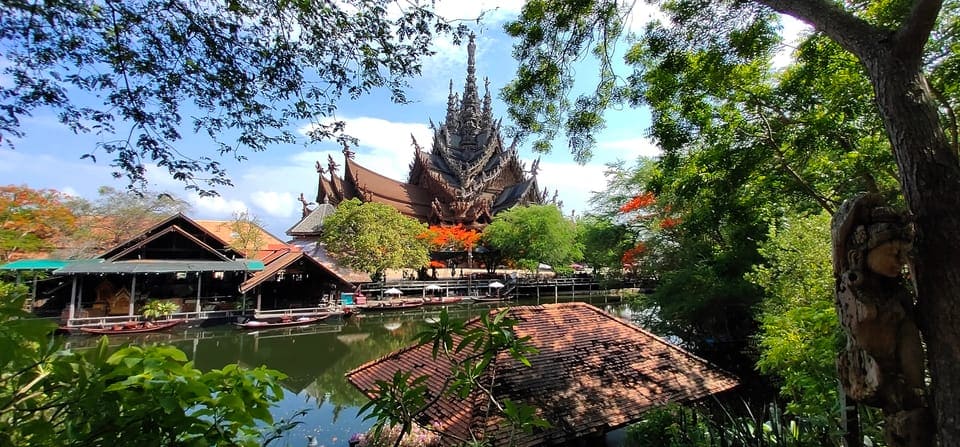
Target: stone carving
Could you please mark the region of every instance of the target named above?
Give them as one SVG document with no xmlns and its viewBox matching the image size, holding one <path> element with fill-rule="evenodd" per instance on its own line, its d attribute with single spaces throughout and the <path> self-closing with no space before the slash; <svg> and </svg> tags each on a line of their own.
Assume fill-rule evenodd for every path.
<svg viewBox="0 0 960 447">
<path fill-rule="evenodd" d="M 838 374 L 846 395 L 853 400 L 882 409 L 885 418 L 884 433 L 888 447 L 916 447 L 933 445 L 931 418 L 924 393 L 924 359 L 919 331 L 914 318 L 914 289 L 904 273 L 914 236 L 913 226 L 907 216 L 886 206 L 878 195 L 864 194 L 844 202 L 832 220 L 833 258 L 837 312 L 846 337 L 846 346 L 838 357 Z"/>
</svg>

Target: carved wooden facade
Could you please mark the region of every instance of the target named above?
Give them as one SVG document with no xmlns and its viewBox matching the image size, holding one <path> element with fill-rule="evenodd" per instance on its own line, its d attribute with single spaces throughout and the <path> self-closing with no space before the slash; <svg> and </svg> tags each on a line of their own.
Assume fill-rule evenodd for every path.
<svg viewBox="0 0 960 447">
<path fill-rule="evenodd" d="M 489 81 L 485 81 L 485 92 L 481 101 L 477 90 L 474 40 L 472 36 L 468 45 L 467 75 L 462 97 L 453 91 L 452 80 L 445 120 L 438 126 L 431 121 L 433 132 L 432 144 L 427 151 L 413 138 L 414 156 L 406 183 L 387 178 L 356 163 L 349 148 L 344 149 L 344 177 L 338 177 L 339 166 L 330 156 L 326 170 L 317 162 L 319 178 L 317 203 L 335 204 L 355 197 L 366 202 L 375 201 L 393 206 L 402 213 L 433 225 L 449 225 L 462 224 L 469 228 L 481 228 L 490 222 L 494 214 L 516 205 L 542 204 L 547 193 L 539 191 L 536 180 L 537 161 L 528 172 L 519 158 L 515 140 L 508 147 L 501 138 L 500 121 L 493 118 Z"/>
</svg>

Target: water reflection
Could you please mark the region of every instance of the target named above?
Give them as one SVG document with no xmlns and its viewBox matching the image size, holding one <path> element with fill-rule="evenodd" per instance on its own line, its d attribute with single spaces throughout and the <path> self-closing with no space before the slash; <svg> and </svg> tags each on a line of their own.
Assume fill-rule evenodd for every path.
<svg viewBox="0 0 960 447">
<path fill-rule="evenodd" d="M 288 420 L 302 410 L 310 410 L 300 419 L 303 423 L 272 445 L 297 447 L 306 445 L 306 435 L 315 436 L 322 446 L 346 446 L 353 433 L 365 431 L 372 423 L 356 413 L 367 399 L 346 381 L 344 376 L 348 371 L 409 344 L 428 322 L 437 320 L 440 308 L 422 308 L 402 313 L 365 314 L 362 318 L 343 321 L 329 321 L 301 327 L 278 328 L 247 332 L 229 326 L 177 328 L 166 332 L 110 337 L 110 345 L 164 343 L 173 345 L 184 351 L 200 370 L 218 369 L 228 364 L 237 364 L 247 367 L 264 365 L 288 375 L 281 383 L 285 391 L 284 397 L 273 411 L 275 420 Z M 466 319 L 488 311 L 493 305 L 452 305 L 447 308 L 453 318 Z M 79 349 L 95 346 L 99 337 L 73 336 L 66 341 L 69 347 Z M 595 305 L 619 315 L 622 306 L 605 306 L 602 302 Z"/>
</svg>

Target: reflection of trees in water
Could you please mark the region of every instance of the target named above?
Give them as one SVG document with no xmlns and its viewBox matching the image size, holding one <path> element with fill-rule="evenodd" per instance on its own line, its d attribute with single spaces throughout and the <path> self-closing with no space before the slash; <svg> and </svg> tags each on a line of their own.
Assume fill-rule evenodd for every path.
<svg viewBox="0 0 960 447">
<path fill-rule="evenodd" d="M 345 409 L 350 411 L 342 415 L 349 418 L 355 416 L 353 408 L 359 408 L 367 402 L 367 398 L 346 381 L 345 374 L 358 366 L 381 357 L 411 344 L 418 333 L 427 327 L 427 322 L 439 316 L 440 308 L 425 308 L 414 312 L 374 314 L 341 322 L 329 322 L 298 328 L 267 329 L 255 332 L 241 332 L 231 326 L 183 329 L 163 332 L 111 338 L 111 344 L 117 346 L 124 343 L 140 344 L 169 343 L 184 351 L 200 370 L 218 369 L 230 363 L 252 368 L 263 365 L 280 371 L 289 376 L 281 382 L 289 392 L 305 394 L 316 401 L 317 406 L 330 405 L 335 421 Z M 486 305 L 450 306 L 451 316 L 458 319 L 467 319 L 489 311 L 496 306 Z M 70 341 L 75 349 L 96 345 L 97 337 L 71 337 Z"/>
</svg>

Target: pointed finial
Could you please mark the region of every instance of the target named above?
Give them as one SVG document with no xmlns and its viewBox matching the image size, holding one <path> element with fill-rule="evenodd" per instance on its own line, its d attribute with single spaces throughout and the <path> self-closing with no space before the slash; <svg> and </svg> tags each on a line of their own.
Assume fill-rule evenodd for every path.
<svg viewBox="0 0 960 447">
<path fill-rule="evenodd" d="M 352 150 L 350 150 L 349 142 L 345 140 L 343 141 L 342 142 L 343 148 L 342 152 L 345 156 L 345 157 L 349 159 L 353 159 L 355 154 Z"/>
<path fill-rule="evenodd" d="M 339 166 L 334 160 L 331 155 L 328 154 L 328 172 L 333 176 Z"/>
</svg>

